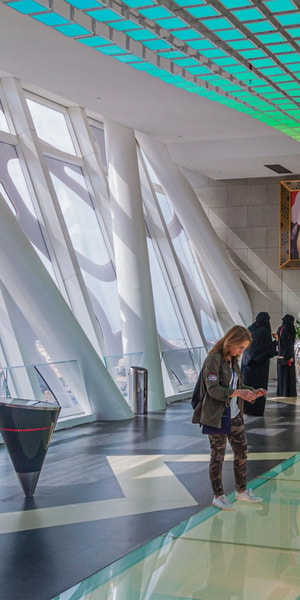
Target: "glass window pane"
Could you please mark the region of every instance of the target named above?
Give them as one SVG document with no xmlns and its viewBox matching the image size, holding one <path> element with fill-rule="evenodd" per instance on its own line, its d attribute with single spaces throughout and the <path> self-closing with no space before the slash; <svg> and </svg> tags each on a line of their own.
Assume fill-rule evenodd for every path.
<svg viewBox="0 0 300 600">
<path fill-rule="evenodd" d="M 171 298 L 154 249 L 152 240 L 147 237 L 149 259 L 150 265 L 152 285 L 155 309 L 156 320 L 158 332 L 161 339 L 161 346 L 163 350 L 171 346 L 181 348 L 186 347 L 186 343 L 184 335 L 179 323 Z"/>
<path fill-rule="evenodd" d="M 2 183 L 0 181 L 0 192 L 1 194 L 4 198 L 10 209 L 14 215 L 15 217 L 17 213 L 16 212 L 15 206 L 14 206 L 6 192 L 6 191 Z"/>
<path fill-rule="evenodd" d="M 174 211 L 171 203 L 164 193 L 157 193 L 157 198 L 172 241 L 173 247 L 182 266 L 182 270 L 185 274 L 185 281 L 199 315 L 203 332 L 207 332 L 209 336 L 204 339 L 207 344 L 213 343 L 218 337 L 220 333 L 212 307 L 212 303 L 209 297 L 199 265 L 194 256 L 188 239 L 186 234 Z"/>
<path fill-rule="evenodd" d="M 38 254 L 52 278 L 56 281 L 53 269 L 50 261 L 47 247 L 45 241 L 43 224 L 38 219 L 36 213 L 16 150 L 14 146 L 4 143 L 0 143 L 0 190 L 13 213 L 15 214 L 20 226 Z"/>
<path fill-rule="evenodd" d="M 65 221 L 85 283 L 89 292 L 96 316 L 100 324 L 105 341 L 108 354 L 122 353 L 120 312 L 115 270 L 111 261 L 106 245 L 88 190 L 83 172 L 81 168 L 57 159 L 46 157 L 50 173 Z"/>
<path fill-rule="evenodd" d="M 99 151 L 103 167 L 107 173 L 107 163 L 106 154 L 105 141 L 104 132 L 103 128 L 97 127 L 97 126 L 90 123 L 90 126 L 96 143 Z"/>
<path fill-rule="evenodd" d="M 29 99 L 26 100 L 39 138 L 48 144 L 60 150 L 70 154 L 75 155 L 76 153 L 64 113 Z"/>
<path fill-rule="evenodd" d="M 8 132 L 10 131 L 9 128 L 5 115 L 1 102 L 0 103 L 0 130 L 3 131 Z"/>
</svg>

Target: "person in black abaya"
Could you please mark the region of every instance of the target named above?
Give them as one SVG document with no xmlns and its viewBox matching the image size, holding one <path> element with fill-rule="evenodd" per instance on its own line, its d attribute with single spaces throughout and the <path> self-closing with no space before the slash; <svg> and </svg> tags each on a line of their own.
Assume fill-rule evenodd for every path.
<svg viewBox="0 0 300 600">
<path fill-rule="evenodd" d="M 248 328 L 251 333 L 252 339 L 252 343 L 243 353 L 241 368 L 242 376 L 244 385 L 267 390 L 269 375 L 270 360 L 276 353 L 277 340 L 272 337 L 270 322 L 270 316 L 266 311 L 258 313 L 254 322 Z M 245 403 L 244 412 L 249 415 L 260 416 L 264 415 L 266 396 L 259 396 L 253 404 Z"/>
<path fill-rule="evenodd" d="M 295 361 L 294 347 L 296 334 L 294 323 L 294 316 L 287 314 L 282 318 L 282 325 L 277 329 L 278 337 L 278 346 L 277 369 L 277 396 L 289 397 L 293 397 L 297 396 L 296 382 Z"/>
</svg>

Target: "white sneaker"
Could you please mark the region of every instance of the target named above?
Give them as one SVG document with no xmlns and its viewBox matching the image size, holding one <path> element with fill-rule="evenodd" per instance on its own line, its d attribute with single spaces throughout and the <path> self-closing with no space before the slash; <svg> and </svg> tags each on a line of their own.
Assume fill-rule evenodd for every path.
<svg viewBox="0 0 300 600">
<path fill-rule="evenodd" d="M 236 500 L 240 500 L 249 502 L 254 503 L 258 503 L 263 502 L 263 498 L 259 497 L 254 495 L 251 488 L 247 489 L 244 492 L 240 493 L 236 492 L 235 497 L 236 495 Z"/>
<path fill-rule="evenodd" d="M 212 502 L 213 506 L 214 506 L 220 509 L 227 510 L 234 510 L 234 506 L 233 505 L 228 499 L 225 495 L 222 495 L 218 497 L 214 497 Z"/>
</svg>

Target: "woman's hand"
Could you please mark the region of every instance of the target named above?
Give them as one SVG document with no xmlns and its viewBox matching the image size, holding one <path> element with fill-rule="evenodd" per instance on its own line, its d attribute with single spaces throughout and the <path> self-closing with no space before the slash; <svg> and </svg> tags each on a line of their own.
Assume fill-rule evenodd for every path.
<svg viewBox="0 0 300 600">
<path fill-rule="evenodd" d="M 260 396 L 266 396 L 267 392 L 264 388 L 260 388 L 256 390 L 255 389 L 256 398 Z"/>
<path fill-rule="evenodd" d="M 257 395 L 257 390 L 253 391 L 248 389 L 237 389 L 234 394 L 246 401 L 251 403 L 252 402 L 256 399 Z"/>
</svg>

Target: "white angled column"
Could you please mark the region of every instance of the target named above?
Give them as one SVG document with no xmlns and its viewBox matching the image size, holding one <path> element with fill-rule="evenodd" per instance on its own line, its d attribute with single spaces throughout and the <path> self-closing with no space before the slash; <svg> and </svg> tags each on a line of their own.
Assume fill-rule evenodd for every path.
<svg viewBox="0 0 300 600">
<path fill-rule="evenodd" d="M 143 353 L 142 366 L 148 370 L 148 401 L 149 411 L 157 411 L 165 409 L 165 403 L 155 316 L 146 237 L 135 137 L 133 130 L 107 119 L 104 122 L 109 173 L 109 177 L 113 222 L 113 231 L 115 258 L 121 315 L 123 350 L 124 354 Z"/>
<path fill-rule="evenodd" d="M 201 263 L 206 270 L 212 282 L 223 301 L 234 323 L 246 326 L 252 321 L 252 311 L 250 301 L 243 285 L 236 273 L 218 237 L 214 231 L 192 187 L 183 174 L 180 168 L 172 162 L 168 149 L 166 145 L 144 134 L 139 133 L 136 138 L 140 144 L 171 202 L 177 215 L 192 241 L 195 248 L 201 258 Z"/>
<path fill-rule="evenodd" d="M 98 420 L 118 420 L 127 419 L 133 416 L 130 408 L 104 366 L 100 358 L 52 280 L 46 269 L 22 230 L 1 194 L 0 196 L 0 278 L 36 334 L 48 351 L 53 361 L 63 361 L 78 360 L 92 411 Z M 81 388 L 76 389 L 76 382 L 69 380 L 71 387 L 80 399 Z M 85 406 L 87 413 L 89 407 Z"/>
</svg>

